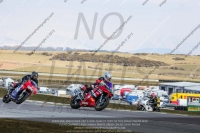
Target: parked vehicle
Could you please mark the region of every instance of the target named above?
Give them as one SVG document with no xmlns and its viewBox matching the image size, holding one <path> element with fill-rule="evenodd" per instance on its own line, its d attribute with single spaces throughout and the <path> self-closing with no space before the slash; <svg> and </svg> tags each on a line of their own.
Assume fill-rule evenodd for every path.
<svg viewBox="0 0 200 133">
<path fill-rule="evenodd" d="M 0 86 L 3 86 L 3 80 L 0 76 Z"/>
<path fill-rule="evenodd" d="M 7 88 L 10 84 L 14 82 L 15 81 L 10 78 L 5 78 L 3 82 L 3 86 Z"/>
<path fill-rule="evenodd" d="M 126 95 L 126 101 L 131 104 L 133 105 L 138 99 L 144 97 L 144 91 L 140 90 L 135 90 L 131 92 Z"/>
<path fill-rule="evenodd" d="M 56 90 L 56 93 L 53 95 L 57 96 L 66 95 L 66 90 Z"/>
<path fill-rule="evenodd" d="M 170 103 L 174 104 L 178 106 L 178 99 L 185 99 L 186 100 L 188 96 L 200 97 L 200 94 L 184 93 L 173 93 L 170 97 Z"/>
<path fill-rule="evenodd" d="M 40 93 L 48 93 L 49 89 L 50 88 L 44 87 L 40 87 L 39 92 Z"/>
</svg>

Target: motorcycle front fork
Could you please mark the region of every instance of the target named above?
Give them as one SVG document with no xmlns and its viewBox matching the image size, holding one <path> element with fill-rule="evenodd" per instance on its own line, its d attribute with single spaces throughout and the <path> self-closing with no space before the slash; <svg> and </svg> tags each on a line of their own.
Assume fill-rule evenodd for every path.
<svg viewBox="0 0 200 133">
<path fill-rule="evenodd" d="M 77 96 L 80 100 L 83 100 L 84 98 L 81 94 L 80 92 Z"/>
<path fill-rule="evenodd" d="M 99 103 L 100 102 L 101 103 L 102 101 L 102 99 L 104 103 L 105 99 L 109 96 L 107 95 L 106 95 L 103 100 L 103 94 L 103 92 L 100 97 Z"/>
<path fill-rule="evenodd" d="M 99 102 L 101 103 L 102 102 L 103 94 L 101 94 Z"/>
</svg>

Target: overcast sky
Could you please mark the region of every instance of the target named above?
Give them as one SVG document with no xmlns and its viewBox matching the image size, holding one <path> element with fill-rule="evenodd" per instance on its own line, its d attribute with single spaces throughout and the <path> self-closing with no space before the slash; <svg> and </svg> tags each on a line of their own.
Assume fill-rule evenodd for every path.
<svg viewBox="0 0 200 133">
<path fill-rule="evenodd" d="M 200 24 L 200 1 L 198 0 L 87 0 L 81 5 L 82 0 L 4 0 L 0 4 L 0 46 L 9 45 L 19 45 L 26 40 L 26 39 L 39 25 L 43 23 L 48 16 L 52 13 L 54 13 L 52 17 L 29 38 L 23 46 L 37 46 L 52 30 L 56 31 L 42 44 L 42 46 L 79 48 L 95 50 L 99 48 L 103 44 L 106 39 L 101 35 L 100 26 L 103 18 L 110 13 L 115 12 L 121 15 L 125 22 L 131 15 L 132 17 L 124 26 L 124 28 L 120 36 L 113 40 L 109 40 L 102 48 L 102 50 L 115 50 L 124 40 L 129 34 L 133 33 L 133 36 L 128 40 L 125 43 L 118 51 L 131 52 L 136 52 L 139 50 L 153 52 L 161 52 L 162 50 L 169 53 Z M 187 38 L 174 53 L 178 52 L 186 54 L 190 52 L 200 41 L 200 27 L 194 31 L 194 33 Z M 112 35 L 121 24 L 118 16 L 112 15 L 107 18 L 103 27 L 103 30 L 106 36 Z M 78 34 L 78 39 L 74 39 L 76 30 L 79 13 L 83 13 L 90 31 L 92 30 L 95 13 L 98 13 L 94 34 L 94 38 L 90 40 L 82 21 L 81 22 Z M 200 46 L 191 53 L 196 54 L 200 54 Z M 167 3 L 160 4 L 165 1 Z"/>
</svg>

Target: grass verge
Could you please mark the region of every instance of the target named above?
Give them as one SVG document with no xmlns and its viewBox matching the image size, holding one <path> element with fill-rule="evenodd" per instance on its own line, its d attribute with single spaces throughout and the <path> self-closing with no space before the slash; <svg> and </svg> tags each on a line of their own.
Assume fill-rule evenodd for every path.
<svg viewBox="0 0 200 133">
<path fill-rule="evenodd" d="M 29 121 L 25 120 L 6 119 L 5 119 L 0 119 L 0 132 L 3 133 L 89 133 L 87 132 L 93 133 L 98 131 L 99 132 L 106 132 L 113 133 L 117 132 L 115 130 L 99 129 L 85 129 L 85 127 L 81 127 L 81 131 L 80 128 L 80 126 L 78 130 L 77 128 L 78 126 L 76 126 L 62 125 L 44 122 Z M 128 132 L 122 131 L 118 133 L 126 133 Z M 136 132 L 131 132 L 134 133 Z"/>
<path fill-rule="evenodd" d="M 46 95 L 38 94 L 36 95 L 34 95 L 28 99 L 30 100 L 34 100 L 48 102 L 60 103 L 65 104 L 70 104 L 70 100 L 69 98 L 59 97 Z M 109 108 L 119 110 L 127 110 L 136 111 L 136 107 L 134 106 L 128 105 L 118 104 L 112 103 L 108 103 L 110 104 L 106 107 Z M 180 114 L 185 115 L 196 116 L 200 116 L 200 112 L 191 112 L 179 110 L 171 110 L 161 109 L 161 113 L 162 112 L 173 114 Z M 0 89 L 0 97 L 3 97 L 6 93 L 6 89 Z"/>
</svg>

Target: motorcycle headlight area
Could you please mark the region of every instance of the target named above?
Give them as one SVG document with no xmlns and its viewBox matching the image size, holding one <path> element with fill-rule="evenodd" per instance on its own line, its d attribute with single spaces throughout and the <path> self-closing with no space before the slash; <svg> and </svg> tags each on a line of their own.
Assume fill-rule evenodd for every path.
<svg viewBox="0 0 200 133">
<path fill-rule="evenodd" d="M 34 90 L 32 88 L 31 86 L 30 88 L 29 84 L 27 88 L 33 92 Z"/>
<path fill-rule="evenodd" d="M 75 89 L 74 92 L 77 96 L 79 92 Z"/>
</svg>

